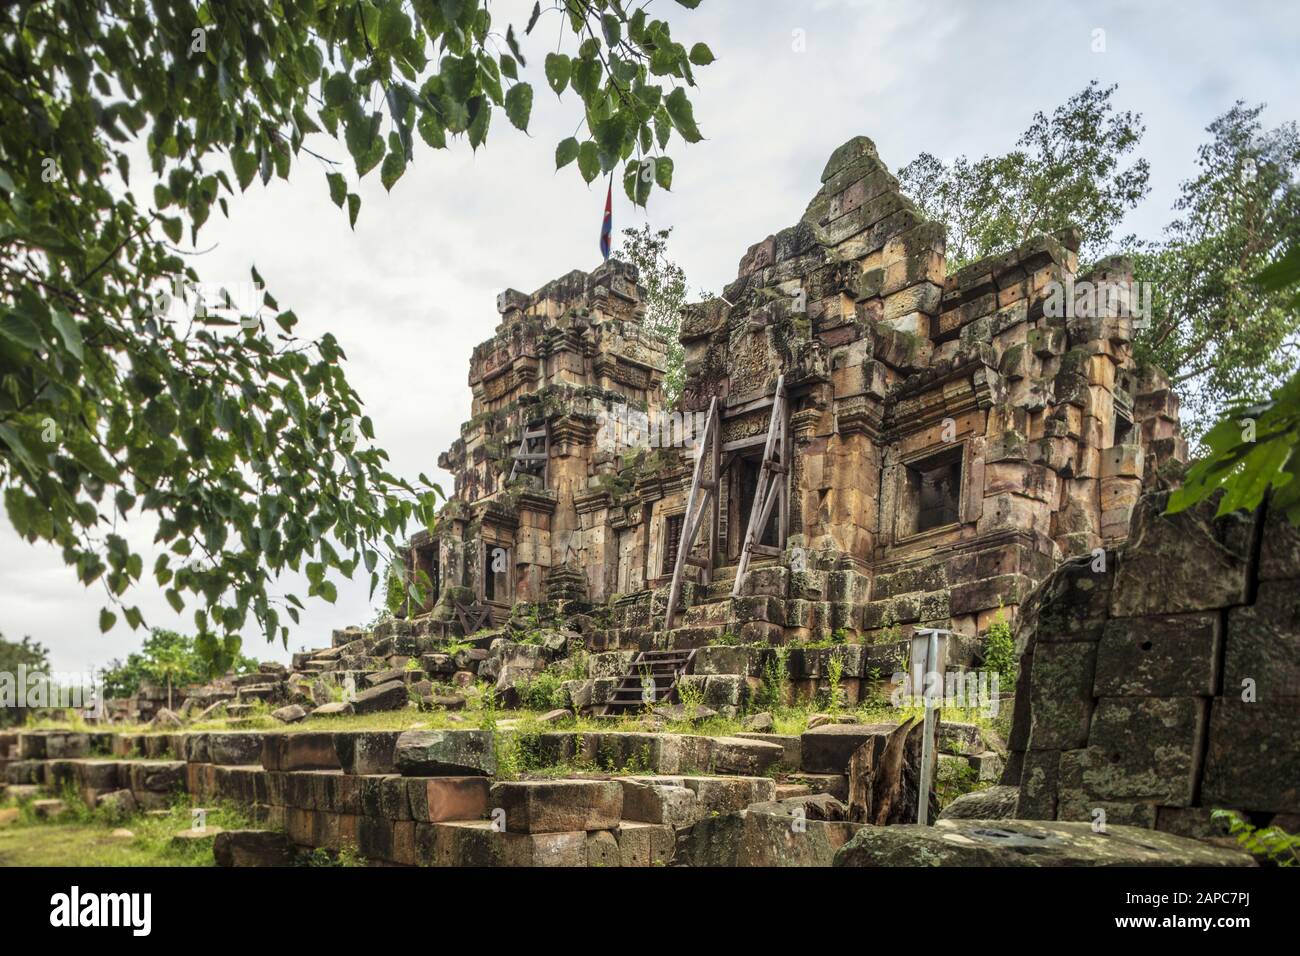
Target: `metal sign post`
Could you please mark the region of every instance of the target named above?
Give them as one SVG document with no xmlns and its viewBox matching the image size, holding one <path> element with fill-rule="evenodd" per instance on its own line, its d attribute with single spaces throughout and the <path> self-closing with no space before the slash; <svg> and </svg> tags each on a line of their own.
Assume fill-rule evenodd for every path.
<svg viewBox="0 0 1300 956">
<path fill-rule="evenodd" d="M 938 706 L 942 698 L 943 663 L 947 656 L 947 642 L 951 631 L 934 628 L 924 628 L 915 630 L 911 644 L 910 665 L 911 688 L 913 697 L 919 692 L 923 699 L 924 708 L 922 761 L 918 800 L 918 824 L 928 826 L 929 800 L 933 784 L 935 756 L 934 741 Z"/>
</svg>

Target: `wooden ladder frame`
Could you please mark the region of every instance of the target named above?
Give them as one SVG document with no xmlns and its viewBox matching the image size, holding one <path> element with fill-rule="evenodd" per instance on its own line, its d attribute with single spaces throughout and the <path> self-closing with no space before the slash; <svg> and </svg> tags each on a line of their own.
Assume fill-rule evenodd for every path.
<svg viewBox="0 0 1300 956">
<path fill-rule="evenodd" d="M 515 453 L 508 481 L 514 481 L 521 469 L 521 464 L 526 471 L 536 462 L 541 462 L 541 477 L 543 486 L 545 486 L 547 477 L 547 469 L 549 465 L 549 427 L 545 421 L 540 427 L 530 428 L 527 424 L 523 428 L 519 447 Z M 541 451 L 535 451 L 530 443 L 540 439 L 542 443 Z"/>
<path fill-rule="evenodd" d="M 721 426 L 716 395 L 711 400 L 700 441 L 685 513 L 683 528 L 679 540 L 665 616 L 664 630 L 671 630 L 674 626 L 677 606 L 681 593 L 683 571 L 687 562 L 702 568 L 703 583 L 708 584 L 711 580 L 718 533 L 719 505 L 719 493 L 721 482 Z M 707 556 L 702 561 L 690 558 L 705 510 L 710 512 L 707 539 Z M 711 477 L 703 476 L 707 460 Z"/>
<path fill-rule="evenodd" d="M 788 407 L 783 374 L 777 381 L 763 456 L 746 532 L 731 594 L 733 598 L 740 597 L 749 566 L 751 554 L 780 555 L 788 533 L 788 458 L 787 453 Z M 774 548 L 759 543 L 763 529 L 767 527 L 774 506 L 778 507 L 778 547 Z"/>
</svg>

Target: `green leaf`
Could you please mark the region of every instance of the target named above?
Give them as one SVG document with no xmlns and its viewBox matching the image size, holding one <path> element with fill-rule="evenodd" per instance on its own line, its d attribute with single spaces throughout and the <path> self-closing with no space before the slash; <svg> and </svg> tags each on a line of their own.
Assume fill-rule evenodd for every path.
<svg viewBox="0 0 1300 956">
<path fill-rule="evenodd" d="M 161 219 L 163 231 L 174 244 L 180 244 L 183 233 L 183 221 L 178 217 L 165 217 Z"/>
<path fill-rule="evenodd" d="M 560 142 L 556 148 L 555 154 L 556 168 L 561 169 L 579 156 L 579 143 L 575 137 L 568 137 Z"/>
<path fill-rule="evenodd" d="M 559 53 L 548 53 L 545 59 L 544 70 L 548 83 L 557 95 L 561 94 L 567 85 L 571 75 L 571 60 L 567 55 Z"/>
<path fill-rule="evenodd" d="M 245 191 L 252 182 L 257 170 L 257 159 L 252 153 L 246 150 L 236 148 L 231 151 L 231 160 L 241 191 Z"/>
<path fill-rule="evenodd" d="M 584 101 L 588 101 L 600 90 L 602 73 L 601 63 L 596 58 L 578 59 L 573 65 L 570 82 L 577 93 L 583 97 Z"/>
<path fill-rule="evenodd" d="M 1292 285 L 1300 283 L 1300 242 L 1289 248 L 1280 258 L 1262 270 L 1256 277 L 1255 281 L 1266 291 L 1280 291 Z"/>
<path fill-rule="evenodd" d="M 509 25 L 507 29 L 506 39 L 513 58 L 526 67 L 526 60 L 520 49 L 518 42 L 513 30 L 513 25 Z M 511 78 L 515 77 L 513 61 L 511 63 Z M 503 61 L 502 66 L 504 71 L 506 57 L 502 56 Z"/>
<path fill-rule="evenodd" d="M 475 97 L 470 102 L 470 109 L 471 117 L 467 134 L 471 147 L 475 150 L 482 145 L 486 138 L 490 122 L 492 110 L 491 106 L 484 97 Z"/>
<path fill-rule="evenodd" d="M 107 609 L 101 609 L 99 616 L 99 628 L 102 633 L 106 633 L 113 628 L 116 622 L 117 618 L 115 614 Z"/>
<path fill-rule="evenodd" d="M 331 200 L 340 208 L 342 208 L 346 199 L 347 192 L 346 181 L 343 175 L 335 172 L 327 173 L 327 178 Z"/>
<path fill-rule="evenodd" d="M 694 120 L 692 107 L 683 88 L 677 87 L 665 98 L 665 107 L 674 126 L 686 141 L 692 143 L 700 141 L 702 137 Z"/>
<path fill-rule="evenodd" d="M 653 158 L 655 182 L 662 188 L 670 191 L 674 166 L 672 159 L 666 156 L 661 156 Z"/>
<path fill-rule="evenodd" d="M 385 157 L 381 171 L 381 181 L 386 191 L 391 191 L 392 187 L 404 173 L 406 166 L 405 156 L 401 152 L 393 151 Z"/>
<path fill-rule="evenodd" d="M 440 149 L 446 147 L 446 140 L 445 129 L 434 113 L 430 111 L 422 114 L 417 122 L 417 128 L 422 138 L 431 148 Z"/>
<path fill-rule="evenodd" d="M 619 43 L 621 39 L 621 20 L 617 15 L 610 13 L 601 15 L 601 26 L 603 35 L 608 46 L 612 48 L 616 47 Z"/>
<path fill-rule="evenodd" d="M 593 141 L 589 140 L 582 143 L 579 149 L 577 160 L 580 173 L 585 181 L 589 184 L 599 175 L 600 169 L 599 152 L 596 145 Z"/>
<path fill-rule="evenodd" d="M 705 66 L 715 61 L 715 58 L 710 49 L 706 44 L 700 42 L 693 45 L 689 54 L 689 59 L 692 64 L 699 66 Z"/>
<path fill-rule="evenodd" d="M 349 193 L 347 197 L 350 227 L 355 228 L 355 224 L 359 211 L 361 203 L 360 197 L 355 194 Z"/>
<path fill-rule="evenodd" d="M 401 46 L 411 35 L 411 23 L 410 19 L 403 10 L 400 3 L 391 3 L 382 10 L 380 15 L 378 33 L 378 46 L 391 51 Z"/>
<path fill-rule="evenodd" d="M 505 111 L 511 123 L 518 129 L 526 131 L 530 116 L 533 97 L 532 87 L 527 83 L 520 82 L 510 88 L 505 97 Z"/>
<path fill-rule="evenodd" d="M 77 322 L 65 311 L 60 307 L 56 306 L 53 310 L 53 323 L 65 347 L 79 362 L 84 361 L 82 337 Z"/>
</svg>

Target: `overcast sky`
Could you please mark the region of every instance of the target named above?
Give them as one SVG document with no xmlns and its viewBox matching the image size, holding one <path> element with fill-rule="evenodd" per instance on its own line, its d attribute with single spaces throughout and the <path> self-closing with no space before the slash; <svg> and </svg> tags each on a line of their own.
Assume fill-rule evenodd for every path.
<svg viewBox="0 0 1300 956">
<path fill-rule="evenodd" d="M 1300 6 L 1289 2 L 1115 3 L 822 0 L 705 0 L 695 12 L 655 0 L 651 14 L 670 18 L 679 42 L 709 42 L 718 62 L 698 72 L 692 99 L 705 140 L 688 148 L 676 138 L 668 150 L 676 165 L 672 194 L 655 190 L 647 216 L 655 228 L 673 226 L 672 252 L 694 287 L 721 290 L 749 245 L 798 220 L 834 147 L 858 133 L 873 138 L 884 161 L 895 170 L 925 150 L 943 158 L 1007 151 L 1038 109 L 1049 112 L 1092 79 L 1119 84 L 1117 106 L 1142 112 L 1147 132 L 1140 151 L 1151 161 L 1151 194 L 1124 228 L 1154 238 L 1166 221 L 1180 181 L 1190 175 L 1205 125 L 1239 99 L 1268 102 L 1267 126 L 1298 119 Z M 469 414 L 468 361 L 472 346 L 490 337 L 497 321 L 494 296 L 506 287 L 529 291 L 574 268 L 595 268 L 605 183 L 584 185 L 573 166 L 553 173 L 553 147 L 573 132 L 580 115 L 576 98 L 555 99 L 539 73 L 543 55 L 555 42 L 556 24 L 546 18 L 523 46 L 536 92 L 530 135 L 519 134 L 497 114 L 486 146 L 473 155 L 465 142 L 434 154 L 418 140 L 415 162 L 389 195 L 373 171 L 360 186 L 363 207 L 355 233 L 328 199 L 323 166 L 304 154 L 289 181 L 255 186 L 201 232 L 196 267 L 207 282 L 240 282 L 254 263 L 283 308 L 295 309 L 303 336 L 334 332 L 349 356 L 347 367 L 399 475 L 427 473 L 451 488 L 435 464 Z M 28 634 L 51 648 L 54 670 L 82 672 L 137 648 L 142 636 L 120 623 L 106 636 L 97 632 L 103 589 L 82 589 L 53 547 L 24 543 L 0 517 L 0 631 L 10 640 Z M 336 605 L 311 600 L 288 648 L 327 646 L 330 628 L 371 620 L 367 580 L 342 584 Z M 151 625 L 185 630 L 193 620 L 175 615 L 147 578 L 132 596 Z M 525 23 L 532 2 L 492 3 L 494 24 Z M 615 231 L 645 221 L 615 188 Z M 289 653 L 249 632 L 245 652 L 285 661 Z M 151 529 L 141 525 L 130 534 L 152 567 Z M 315 136 L 315 150 L 346 161 L 343 145 Z M 1104 52 L 1094 52 L 1098 30 L 1104 31 Z"/>
</svg>

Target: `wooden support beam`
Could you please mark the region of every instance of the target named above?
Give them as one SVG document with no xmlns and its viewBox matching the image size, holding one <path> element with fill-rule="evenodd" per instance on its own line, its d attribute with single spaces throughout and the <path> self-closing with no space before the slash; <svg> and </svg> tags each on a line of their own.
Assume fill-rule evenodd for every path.
<svg viewBox="0 0 1300 956">
<path fill-rule="evenodd" d="M 702 568 L 704 584 L 710 582 L 718 529 L 718 491 L 721 463 L 721 428 L 716 395 L 711 401 L 700 441 L 681 534 L 679 541 L 665 616 L 665 629 L 670 630 L 674 626 L 677 607 L 681 594 L 683 572 L 696 542 L 696 536 L 706 511 L 709 512 L 706 559 L 695 565 Z"/>
<path fill-rule="evenodd" d="M 751 511 L 731 594 L 733 598 L 741 596 L 743 585 L 748 572 L 751 553 L 767 553 L 767 548 L 758 543 L 771 517 L 774 507 L 778 507 L 778 546 L 775 550 L 779 555 L 787 536 L 788 512 L 787 447 L 786 434 L 788 427 L 788 405 L 783 374 L 778 379 L 771 405 L 772 410 Z"/>
</svg>

